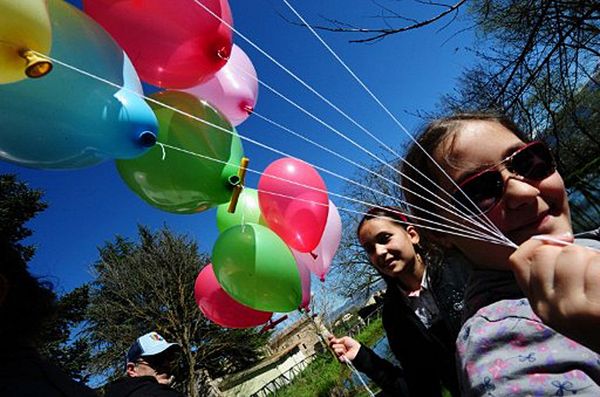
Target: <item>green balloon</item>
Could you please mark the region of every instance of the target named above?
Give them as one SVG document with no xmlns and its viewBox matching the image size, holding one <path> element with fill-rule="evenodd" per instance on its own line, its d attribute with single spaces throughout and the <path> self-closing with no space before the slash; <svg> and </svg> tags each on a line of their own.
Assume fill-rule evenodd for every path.
<svg viewBox="0 0 600 397">
<path fill-rule="evenodd" d="M 228 213 L 229 203 L 219 205 L 217 208 L 217 228 L 222 232 L 233 226 L 240 225 L 247 223 L 254 223 L 266 226 L 266 223 L 260 210 L 258 199 L 258 192 L 254 189 L 248 188 L 244 188 L 241 193 L 237 203 L 235 211 L 232 213 Z"/>
<path fill-rule="evenodd" d="M 212 256 L 213 270 L 222 288 L 235 300 L 256 310 L 276 312 L 287 312 L 295 310 L 299 307 L 302 297 L 302 290 L 299 272 L 293 255 L 284 242 L 272 231 L 267 227 L 256 224 L 246 224 L 232 227 L 228 229 L 219 236 L 213 248 Z"/>
<path fill-rule="evenodd" d="M 150 96 L 154 99 L 232 132 L 228 133 L 160 105 L 152 103 L 150 105 L 158 119 L 159 127 L 157 142 L 186 150 L 188 153 L 167 147 L 157 144 L 144 155 L 130 160 L 117 160 L 116 164 L 121 177 L 130 188 L 144 200 L 156 207 L 169 212 L 186 214 L 199 212 L 231 200 L 232 186 L 230 180 L 236 179 L 243 152 L 239 136 L 229 122 L 217 111 L 205 102 L 187 93 L 175 91 L 164 91 Z"/>
</svg>

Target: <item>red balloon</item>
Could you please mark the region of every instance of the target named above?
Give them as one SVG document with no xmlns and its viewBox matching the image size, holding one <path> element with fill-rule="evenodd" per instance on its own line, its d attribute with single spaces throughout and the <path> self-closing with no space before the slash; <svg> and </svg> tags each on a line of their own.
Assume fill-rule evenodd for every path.
<svg viewBox="0 0 600 397">
<path fill-rule="evenodd" d="M 264 218 L 270 228 L 290 247 L 301 252 L 309 252 L 317 247 L 322 237 L 327 220 L 329 203 L 325 183 L 315 169 L 303 161 L 292 158 L 283 158 L 270 164 L 264 172 L 259 181 L 258 187 L 259 193 L 259 205 Z"/>
<path fill-rule="evenodd" d="M 232 30 L 192 0 L 84 0 L 84 10 L 106 29 L 128 54 L 140 77 L 144 81 L 163 88 L 189 88 L 207 80 L 223 66 L 230 55 L 232 46 Z M 233 22 L 230 9 L 227 0 L 198 0 L 231 26 Z"/>
<path fill-rule="evenodd" d="M 210 320 L 219 325 L 228 328 L 251 328 L 266 323 L 271 317 L 273 313 L 254 310 L 241 304 L 234 300 L 222 289 L 217 280 L 213 270 L 212 264 L 208 264 L 200 272 L 196 280 L 194 290 L 195 298 L 198 305 L 203 314 Z"/>
</svg>

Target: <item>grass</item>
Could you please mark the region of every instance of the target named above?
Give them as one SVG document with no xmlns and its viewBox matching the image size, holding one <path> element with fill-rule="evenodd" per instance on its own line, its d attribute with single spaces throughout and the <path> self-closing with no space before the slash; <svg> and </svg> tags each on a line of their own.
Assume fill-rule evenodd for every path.
<svg viewBox="0 0 600 397">
<path fill-rule="evenodd" d="M 277 397 L 321 397 L 330 396 L 333 389 L 350 392 L 344 385 L 351 375 L 350 369 L 341 363 L 327 350 L 318 355 L 316 359 L 308 365 L 306 369 L 300 374 L 288 385 L 276 391 L 272 396 Z M 381 318 L 374 320 L 358 334 L 355 338 L 364 344 L 370 346 L 382 337 L 384 333 Z M 354 393 L 346 395 L 359 395 L 357 390 Z"/>
</svg>

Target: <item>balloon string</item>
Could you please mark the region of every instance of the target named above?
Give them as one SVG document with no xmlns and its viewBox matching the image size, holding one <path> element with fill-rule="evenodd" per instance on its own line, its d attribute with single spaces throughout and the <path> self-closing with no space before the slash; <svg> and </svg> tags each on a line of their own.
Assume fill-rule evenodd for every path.
<svg viewBox="0 0 600 397">
<path fill-rule="evenodd" d="M 117 84 L 71 65 L 56 59 L 46 56 L 57 64 L 65 67 L 109 85 L 119 89 L 123 89 L 148 101 L 168 109 L 221 131 L 238 136 L 232 131 L 227 129 L 174 107 L 123 86 Z M 286 157 L 295 157 L 255 140 L 244 136 L 239 136 L 241 139 Z M 310 188 L 316 191 L 322 191 L 341 198 L 369 206 L 377 206 L 361 200 L 353 199 L 337 194 L 308 186 Z M 230 164 L 221 160 L 215 159 L 172 146 L 163 143 L 162 145 L 194 155 L 214 161 Z M 438 222 L 411 215 L 411 218 L 416 220 L 420 219 L 429 223 L 441 225 L 456 230 L 457 228 L 441 224 Z M 337 175 L 328 170 L 299 159 L 298 160 L 330 174 Z M 288 181 L 282 178 L 271 176 L 273 178 L 278 179 L 300 186 L 306 186 L 293 181 Z M 474 233 L 469 232 L 470 236 L 474 234 L 485 237 L 490 237 L 477 231 Z M 504 244 L 514 246 L 509 241 Z M 467 229 L 463 224 L 461 231 Z M 491 241 L 497 241 L 494 235 Z M 422 227 L 428 228 L 424 224 Z M 253 170 L 252 172 L 261 173 Z M 43 53 L 39 55 L 45 56 Z"/>
<path fill-rule="evenodd" d="M 162 153 L 161 160 L 164 161 L 166 157 L 166 153 L 165 148 L 163 143 L 157 141 L 156 144 L 160 146 Z"/>
<path fill-rule="evenodd" d="M 254 116 L 259 118 L 292 135 L 351 164 L 360 169 L 379 178 L 436 206 L 455 215 L 470 224 L 488 231 L 494 235 L 494 231 L 474 218 L 466 216 L 459 210 L 455 211 L 448 211 L 448 208 L 455 208 L 452 204 L 443 198 L 438 194 L 423 186 L 412 178 L 397 169 L 380 158 L 376 155 L 345 135 L 344 134 L 309 111 L 255 76 L 242 69 L 232 65 L 233 70 L 242 74 L 249 78 L 254 80 L 284 100 L 321 124 L 334 133 L 347 141 L 379 162 L 404 178 L 416 184 L 424 191 L 442 202 L 445 206 L 409 189 L 390 179 L 322 145 L 317 142 L 270 119 L 255 111 Z M 443 216 L 432 212 L 423 210 L 425 212 L 433 215 L 437 217 L 443 217 Z M 436 182 L 430 178 L 425 176 L 432 185 L 437 186 Z M 389 196 L 393 200 L 398 201 L 396 197 Z M 358 184 L 355 181 L 349 181 L 354 184 Z M 438 189 L 441 191 L 446 191 L 443 189 Z"/>
<path fill-rule="evenodd" d="M 458 185 L 439 164 L 422 146 L 405 127 L 381 101 L 355 73 L 323 39 L 303 17 L 296 10 L 287 0 L 282 0 L 286 5 L 300 20 L 329 52 L 382 109 L 411 140 L 417 146 L 454 186 L 457 190 L 462 191 Z M 500 237 L 508 240 L 491 220 L 484 214 L 480 212 L 478 213 L 473 212 L 469 207 L 461 203 L 462 206 L 470 213 L 484 220 L 491 228 L 497 232 Z M 408 162 L 404 161 L 401 156 L 395 154 L 422 176 L 426 177 L 421 171 Z M 389 147 L 379 139 L 373 135 L 369 134 L 372 138 L 385 147 Z M 474 205 L 473 201 L 467 195 L 463 193 L 470 203 Z M 458 202 L 456 198 L 451 196 L 454 200 Z M 388 149 L 395 153 L 391 148 Z M 194 1 L 198 4 L 197 0 Z"/>
<path fill-rule="evenodd" d="M 496 244 L 511 246 L 516 248 L 515 243 L 507 244 L 506 241 L 497 239 L 493 236 L 482 234 L 477 234 L 464 229 L 460 229 L 424 218 L 398 211 L 398 213 L 406 216 L 410 216 L 412 220 L 417 220 L 442 226 L 447 229 L 442 229 L 425 225 L 417 222 L 394 221 L 400 224 L 408 225 L 409 224 L 414 224 L 426 229 L 459 236 L 488 242 Z M 228 165 L 235 165 L 233 163 L 213 158 L 181 148 L 167 144 L 163 144 L 165 147 L 205 159 Z M 257 191 L 280 197 L 287 198 L 320 206 L 328 206 L 326 204 L 279 193 L 257 189 Z M 378 205 L 338 194 L 330 191 L 329 195 L 341 198 L 350 201 L 372 207 L 379 207 Z M 326 191 L 292 181 L 272 175 L 267 175 L 271 178 L 314 190 L 327 193 Z M 341 207 L 336 207 L 340 210 L 357 214 L 367 215 L 367 213 Z M 260 175 L 264 175 L 264 173 L 247 167 L 247 171 Z M 463 233 L 458 233 L 453 230 L 457 230 Z"/>
<path fill-rule="evenodd" d="M 232 31 L 295 80 L 335 110 L 341 115 L 358 127 L 374 140 L 387 149 L 403 162 L 410 165 L 413 169 L 424 177 L 429 179 L 426 175 L 406 161 L 395 151 L 366 129 L 359 124 L 342 110 L 322 95 L 310 85 L 295 74 L 239 31 L 209 8 L 198 0 L 194 0 L 194 2 Z M 329 47 L 291 6 L 286 1 L 286 3 L 292 10 L 319 39 L 359 82 L 367 91 L 384 109 L 410 138 L 423 150 L 424 150 L 406 129 L 358 78 Z M 472 209 L 461 202 L 444 189 L 439 189 L 466 210 L 472 215 L 478 215 L 470 222 L 479 222 L 478 217 L 483 214 L 475 214 Z M 481 218 L 492 226 L 483 227 L 493 230 L 497 237 L 510 242 L 490 220 L 484 216 Z M 440 168 L 439 164 L 427 153 L 425 154 Z M 447 173 L 442 169 L 443 174 L 447 176 Z M 451 182 L 460 190 L 454 181 Z M 432 182 L 436 185 L 435 181 Z"/>
<path fill-rule="evenodd" d="M 308 312 L 304 310 L 299 310 L 312 324 L 314 327 L 317 335 L 321 341 L 332 354 L 335 360 L 337 356 L 330 346 L 324 335 L 320 326 L 316 322 L 312 316 L 308 314 Z M 341 356 L 341 361 L 345 363 L 352 372 L 357 375 L 358 378 L 371 397 L 374 397 L 375 395 L 368 386 L 356 368 L 351 362 L 351 361 L 344 356 Z"/>
<path fill-rule="evenodd" d="M 399 184 L 392 181 L 360 164 L 353 161 L 303 136 L 297 132 L 279 124 L 256 112 L 255 116 L 304 140 L 312 143 L 316 146 L 340 158 L 344 159 L 351 164 L 386 181 L 396 186 L 405 191 L 407 191 L 440 208 L 446 212 L 454 215 L 481 229 L 475 229 L 472 227 L 453 219 L 405 201 L 399 198 L 377 190 L 373 188 L 333 172 L 314 166 L 318 169 L 356 186 L 363 188 L 383 196 L 408 207 L 421 210 L 422 212 L 433 216 L 437 218 L 459 226 L 464 229 L 474 231 L 484 230 L 494 235 L 489 229 L 477 222 L 474 222 L 472 218 L 467 217 L 461 213 L 450 209 L 453 208 L 450 203 L 446 202 L 450 207 L 441 205 L 422 195 L 404 187 Z M 426 190 L 422 185 L 418 184 L 421 187 Z M 435 194 L 434 197 L 441 198 Z"/>
</svg>

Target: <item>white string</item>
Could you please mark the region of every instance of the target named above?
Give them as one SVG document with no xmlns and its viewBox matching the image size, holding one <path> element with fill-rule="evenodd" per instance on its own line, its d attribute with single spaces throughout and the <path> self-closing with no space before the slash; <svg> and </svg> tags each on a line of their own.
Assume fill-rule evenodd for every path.
<svg viewBox="0 0 600 397">
<path fill-rule="evenodd" d="M 253 115 L 317 147 L 371 174 L 376 176 L 397 187 L 418 197 L 431 204 L 440 208 L 446 212 L 455 215 L 459 218 L 469 223 L 479 227 L 495 235 L 494 231 L 474 218 L 468 216 L 458 208 L 446 200 L 436 193 L 431 191 L 386 162 L 348 137 L 304 108 L 259 79 L 244 71 L 233 67 L 238 71 L 245 74 L 259 83 L 329 129 L 378 161 L 395 172 L 418 185 L 422 189 L 448 206 L 444 207 L 441 203 L 437 203 L 428 198 L 389 179 L 365 167 L 298 133 L 266 117 L 253 110 Z M 418 208 L 424 212 L 447 220 L 451 220 L 444 216 L 406 202 L 405 203 L 414 208 Z M 426 177 L 432 184 L 437 185 L 434 181 Z M 398 200 L 396 197 L 392 199 Z"/>
<path fill-rule="evenodd" d="M 442 229 L 415 223 L 420 227 L 434 231 L 445 233 L 467 238 L 479 240 L 500 245 L 507 245 L 506 241 L 497 239 L 493 236 L 482 234 L 473 233 L 465 230 L 461 230 L 448 225 L 444 225 L 434 221 L 409 214 L 398 212 L 403 215 L 408 216 L 414 219 L 446 227 L 448 229 Z M 326 193 L 330 195 L 367 206 L 379 207 L 367 202 L 320 189 L 283 178 L 271 175 L 268 177 L 320 192 Z M 195 156 L 228 165 L 236 165 L 223 160 L 217 159 L 174 146 L 162 143 L 165 147 Z M 255 189 L 268 194 L 322 206 L 327 206 L 327 204 L 274 192 Z M 367 215 L 365 213 L 342 207 L 337 207 L 339 210 Z M 247 172 L 263 175 L 262 172 L 250 168 L 246 168 Z M 463 233 L 458 233 L 451 230 L 458 230 Z M 513 242 L 508 246 L 514 246 Z"/>
<path fill-rule="evenodd" d="M 362 130 L 368 135 L 389 150 L 402 161 L 411 166 L 417 172 L 429 180 L 427 176 L 410 164 L 404 161 L 402 157 L 392 149 L 359 124 L 342 110 L 287 68 L 226 21 L 198 0 L 194 0 L 194 2 L 232 31 L 294 79 L 340 114 Z M 288 3 L 286 3 L 312 31 L 316 36 L 334 55 L 346 68 L 378 102 L 414 142 L 417 142 L 404 127 L 381 103 L 356 76 L 327 45 L 318 35 Z M 439 189 L 445 194 L 473 215 L 480 215 L 473 212 L 473 210 L 458 200 L 444 189 Z M 497 237 L 508 240 L 500 231 L 487 217 L 483 217 L 484 221 L 489 222 Z M 479 223 L 480 216 L 476 216 L 470 221 Z M 425 152 L 428 157 L 441 169 L 441 167 L 433 160 L 429 154 Z M 480 224 L 481 228 L 488 229 L 485 225 Z M 450 178 L 444 170 L 441 171 L 449 178 Z M 423 150 L 424 150 L 419 143 L 416 144 Z M 452 183 L 460 189 L 453 180 Z M 434 185 L 437 183 L 431 181 Z"/>
<path fill-rule="evenodd" d="M 344 356 L 341 356 L 342 361 L 350 368 L 352 372 L 356 374 L 359 380 L 363 386 L 367 391 L 371 397 L 375 397 L 375 395 L 371 390 L 363 378 L 360 373 L 348 358 Z"/>
<path fill-rule="evenodd" d="M 287 0 L 282 0 L 288 7 L 301 21 L 321 43 L 369 95 L 392 119 L 411 140 L 415 144 L 420 148 L 423 152 L 450 181 L 461 192 L 463 191 L 438 163 L 420 144 L 404 126 L 379 99 L 346 64 L 337 54 L 321 37 L 312 27 L 294 8 Z M 493 228 L 497 232 L 499 237 L 508 240 L 486 215 L 481 212 L 475 213 L 469 208 L 453 197 L 453 199 L 459 203 L 472 214 L 483 220 Z M 409 164 L 415 171 L 419 172 L 423 176 L 427 177 L 406 161 L 405 164 Z M 477 208 L 470 198 L 463 192 L 466 198 Z M 372 136 L 376 141 L 381 142 L 378 138 Z M 195 0 L 196 4 L 199 1 Z"/>
<path fill-rule="evenodd" d="M 564 241 L 554 237 L 547 235 L 537 235 L 530 237 L 533 239 L 545 242 L 550 242 L 563 246 L 581 246 L 595 252 L 600 253 L 600 249 L 593 247 L 575 244 L 574 242 Z"/>
<path fill-rule="evenodd" d="M 368 392 L 370 397 L 375 397 L 375 394 L 371 390 L 363 379 L 359 372 L 356 368 L 344 355 L 339 358 L 350 368 L 350 370 L 356 374 L 362 384 Z M 317 335 L 326 346 L 329 346 L 328 342 L 325 337 L 322 333 L 321 330 L 312 317 L 304 310 L 300 310 L 313 325 L 317 334 Z M 334 356 L 336 356 L 332 349 L 331 351 Z"/>
<path fill-rule="evenodd" d="M 273 125 L 318 147 L 325 151 L 334 155 L 361 169 L 378 177 L 391 184 L 411 193 L 420 198 L 440 208 L 445 212 L 456 215 L 457 217 L 475 225 L 481 227 L 481 223 L 473 222 L 471 218 L 465 216 L 461 213 L 448 209 L 453 207 L 446 207 L 427 198 L 375 172 L 360 164 L 355 162 L 308 138 L 258 113 L 254 112 L 253 114 L 264 121 Z M 413 204 L 409 202 L 390 195 L 340 175 L 317 166 L 315 168 L 357 186 L 366 189 L 407 206 L 444 220 L 450 223 L 458 225 L 464 229 L 479 232 L 482 230 L 473 228 L 457 221 L 453 219 Z M 490 235 L 495 236 L 489 228 L 483 227 L 483 230 L 490 232 Z M 438 195 L 436 197 L 441 199 Z"/>
<path fill-rule="evenodd" d="M 46 55 L 47 58 L 60 65 L 112 86 L 116 88 L 123 89 L 148 101 L 168 109 L 209 126 L 232 135 L 237 135 L 232 131 L 174 107 L 123 86 L 119 85 L 101 77 Z M 239 136 L 240 138 L 256 145 L 274 152 L 285 157 L 295 157 L 287 153 L 274 148 L 252 139 L 244 136 Z M 184 151 L 194 155 L 206 158 L 215 161 L 222 161 L 179 148 L 162 143 L 161 145 L 167 146 L 177 150 Z M 298 160 L 303 162 L 329 174 L 346 179 L 346 178 L 323 168 L 300 159 Z M 329 192 L 329 194 L 333 195 L 366 205 L 373 205 L 363 201 L 353 199 L 333 193 Z M 434 224 L 439 224 L 441 223 L 420 217 L 412 216 L 415 219 L 419 219 Z M 460 224 L 463 229 L 460 231 L 473 230 L 464 225 Z M 488 237 L 489 236 L 477 232 L 476 235 Z M 457 230 L 456 228 L 446 225 L 442 225 L 452 229 Z M 261 173 L 253 170 L 256 173 Z"/>
</svg>

